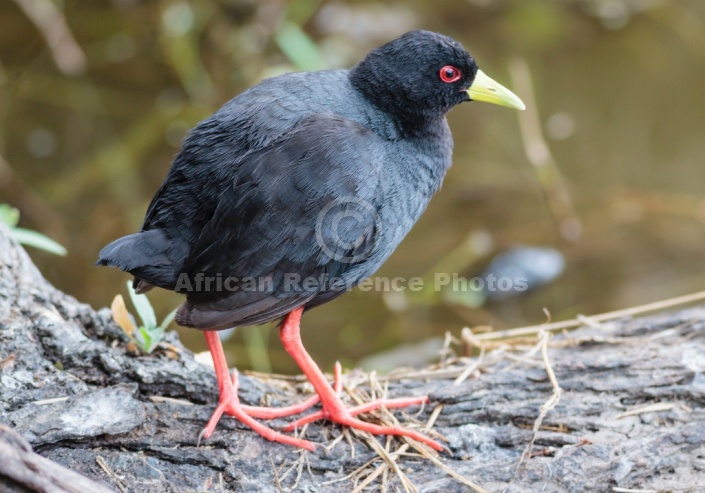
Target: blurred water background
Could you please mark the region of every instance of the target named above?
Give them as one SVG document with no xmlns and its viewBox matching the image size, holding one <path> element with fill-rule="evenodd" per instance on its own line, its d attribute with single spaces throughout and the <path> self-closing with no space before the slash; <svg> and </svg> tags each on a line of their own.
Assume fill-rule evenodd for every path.
<svg viewBox="0 0 705 493">
<path fill-rule="evenodd" d="M 434 355 L 443 333 L 481 324 L 500 329 L 544 321 L 546 307 L 554 320 L 631 306 L 704 289 L 705 274 L 705 1 L 696 0 L 437 0 L 433 2 L 230 0 L 5 0 L 0 3 L 0 201 L 21 209 L 21 226 L 46 233 L 68 248 L 68 256 L 60 257 L 29 249 L 44 275 L 59 288 L 96 307 L 108 306 L 116 294 L 125 292 L 125 273 L 92 267 L 100 248 L 115 238 L 136 231 L 187 130 L 233 96 L 263 78 L 283 72 L 352 66 L 370 49 L 412 28 L 440 31 L 462 42 L 487 74 L 518 92 L 530 108 L 524 114 L 489 105 L 465 103 L 448 115 L 456 144 L 454 167 L 424 217 L 378 274 L 408 278 L 446 272 L 472 278 L 495 264 L 535 276 L 537 287 L 512 298 L 453 292 L 389 293 L 356 290 L 305 315 L 303 339 L 316 360 L 328 370 L 336 358 L 348 366 L 364 362 L 379 368 L 398 363 L 417 364 Z M 225 343 L 231 363 L 243 369 L 296 371 L 282 350 L 273 327 L 237 331 Z M 180 303 L 180 296 L 157 290 L 149 296 L 162 317 Z M 206 349 L 199 332 L 179 329 L 184 341 L 195 350 Z"/>
</svg>

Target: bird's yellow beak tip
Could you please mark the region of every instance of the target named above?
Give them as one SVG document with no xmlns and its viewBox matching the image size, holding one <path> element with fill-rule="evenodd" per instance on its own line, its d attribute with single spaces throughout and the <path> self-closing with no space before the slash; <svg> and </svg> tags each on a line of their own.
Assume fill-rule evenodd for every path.
<svg viewBox="0 0 705 493">
<path fill-rule="evenodd" d="M 519 110 L 525 110 L 526 107 L 519 97 L 509 90 L 489 77 L 479 69 L 474 80 L 467 92 L 472 101 L 480 101 L 507 107 Z"/>
</svg>

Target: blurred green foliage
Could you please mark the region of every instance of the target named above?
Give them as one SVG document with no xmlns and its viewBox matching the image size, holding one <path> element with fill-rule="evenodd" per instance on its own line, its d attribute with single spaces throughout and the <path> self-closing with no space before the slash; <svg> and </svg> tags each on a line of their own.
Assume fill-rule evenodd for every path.
<svg viewBox="0 0 705 493">
<path fill-rule="evenodd" d="M 18 227 L 20 216 L 20 211 L 6 204 L 0 204 L 0 223 L 3 223 L 9 230 L 14 239 L 21 244 L 61 256 L 65 256 L 67 253 L 65 248 L 57 242 L 38 232 Z"/>
<path fill-rule="evenodd" d="M 470 276 L 491 254 L 518 243 L 557 247 L 567 256 L 568 270 L 560 280 L 525 297 L 473 308 L 443 296 L 427 296 L 421 303 L 404 293 L 353 292 L 305 316 L 303 339 L 317 360 L 329 367 L 337 357 L 347 364 L 404 342 L 421 341 L 467 325 L 490 324 L 498 328 L 544 320 L 544 306 L 557 318 L 623 307 L 702 289 L 705 273 L 705 203 L 703 199 L 705 144 L 705 1 L 692 0 L 441 0 L 433 2 L 230 0 L 99 0 L 93 1 L 11 0 L 0 3 L 0 199 L 21 209 L 23 225 L 58 239 L 69 248 L 67 259 L 35 257 L 43 273 L 60 288 L 96 306 L 108 305 L 126 276 L 114 270 L 92 268 L 99 249 L 112 240 L 138 229 L 144 214 L 187 130 L 230 98 L 265 77 L 293 70 L 350 67 L 368 50 L 414 27 L 450 34 L 463 43 L 486 73 L 507 86 L 523 90 L 521 65 L 527 68 L 534 93 L 524 97 L 535 117 L 519 124 L 516 113 L 484 105 L 462 105 L 448 116 L 456 140 L 455 163 L 442 190 L 413 232 L 379 273 L 388 276 L 422 276 L 439 266 Z M 263 345 L 269 345 L 273 370 L 290 371 L 294 367 L 265 327 L 259 334 L 240 330 L 225 347 L 242 369 L 263 362 Z M 168 313 L 181 299 L 172 293 L 156 292 L 152 298 L 158 313 Z M 185 330 L 181 334 L 195 350 L 205 347 L 198 332 Z M 561 174 L 558 188 L 555 173 L 541 173 L 541 162 L 550 162 Z M 563 224 L 573 218 L 569 235 Z"/>
</svg>

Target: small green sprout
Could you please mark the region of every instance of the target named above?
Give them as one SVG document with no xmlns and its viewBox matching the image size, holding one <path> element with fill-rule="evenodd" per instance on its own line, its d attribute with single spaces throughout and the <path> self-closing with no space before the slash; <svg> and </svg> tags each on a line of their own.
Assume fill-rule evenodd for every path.
<svg viewBox="0 0 705 493">
<path fill-rule="evenodd" d="M 135 322 L 134 317 L 128 312 L 122 295 L 118 294 L 113 301 L 111 307 L 113 315 L 113 319 L 124 331 L 133 342 L 144 352 L 149 354 L 157 347 L 161 340 L 165 330 L 175 318 L 176 310 L 167 315 L 160 325 L 157 325 L 157 319 L 153 308 L 146 295 L 142 294 L 137 294 L 134 290 L 132 283 L 128 281 L 127 286 L 131 301 L 137 312 L 142 324 L 138 326 Z"/>
<path fill-rule="evenodd" d="M 20 217 L 19 210 L 6 204 L 0 204 L 0 222 L 6 225 L 14 239 L 21 244 L 33 247 L 51 253 L 62 256 L 67 255 L 67 250 L 57 242 L 40 233 L 26 229 L 17 227 Z"/>
</svg>

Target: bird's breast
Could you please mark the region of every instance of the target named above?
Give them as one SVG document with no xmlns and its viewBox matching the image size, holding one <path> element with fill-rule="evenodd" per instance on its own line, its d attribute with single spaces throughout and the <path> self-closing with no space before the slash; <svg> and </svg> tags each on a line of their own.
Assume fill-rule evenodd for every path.
<svg viewBox="0 0 705 493">
<path fill-rule="evenodd" d="M 440 186 L 450 163 L 450 149 L 445 153 L 439 150 L 432 154 L 411 145 L 400 152 L 388 154 L 388 161 L 384 163 L 380 184 L 382 200 L 381 207 L 377 209 L 377 236 L 368 256 L 355 266 L 351 266 L 349 274 L 359 280 L 373 274 L 389 257 L 410 231 L 426 209 L 432 197 Z"/>
</svg>

